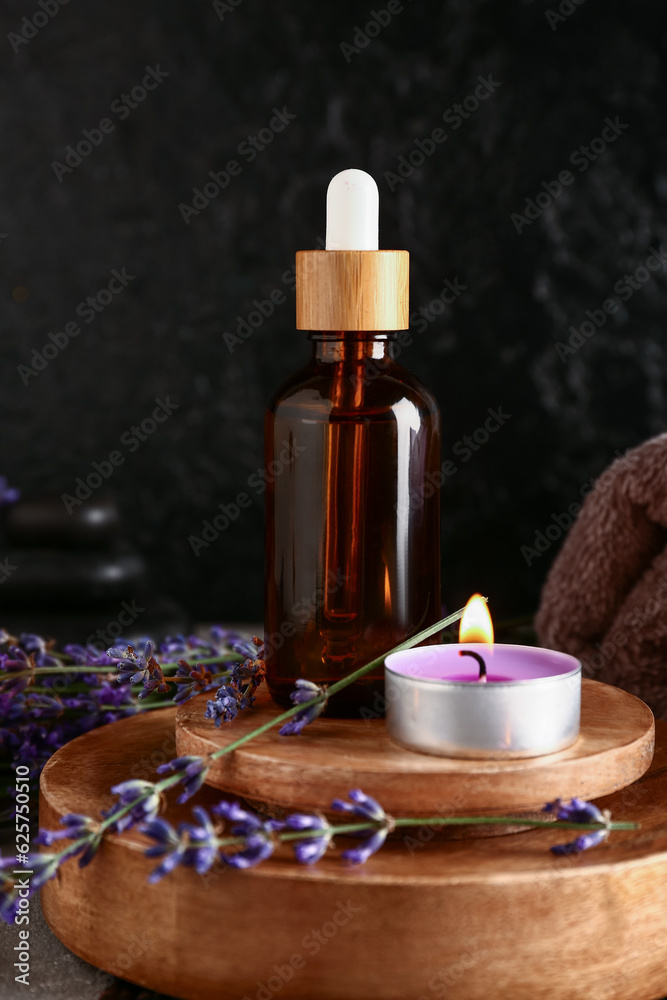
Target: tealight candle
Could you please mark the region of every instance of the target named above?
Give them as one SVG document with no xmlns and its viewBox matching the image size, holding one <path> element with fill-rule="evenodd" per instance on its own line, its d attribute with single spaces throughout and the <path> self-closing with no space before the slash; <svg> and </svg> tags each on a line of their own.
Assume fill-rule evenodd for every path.
<svg viewBox="0 0 667 1000">
<path fill-rule="evenodd" d="M 493 643 L 493 627 L 486 603 L 478 594 L 469 600 L 460 626 L 459 643 L 419 647 L 389 655 L 384 663 L 387 706 L 387 728 L 392 739 L 410 749 L 442 756 L 476 758 L 534 757 L 557 752 L 573 744 L 580 730 L 581 663 L 567 654 L 535 647 Z"/>
</svg>

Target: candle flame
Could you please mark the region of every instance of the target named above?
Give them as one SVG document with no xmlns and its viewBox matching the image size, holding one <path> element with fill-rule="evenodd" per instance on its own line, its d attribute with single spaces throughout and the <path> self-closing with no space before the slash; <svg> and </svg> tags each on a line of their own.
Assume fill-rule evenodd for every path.
<svg viewBox="0 0 667 1000">
<path fill-rule="evenodd" d="M 484 643 L 492 646 L 494 639 L 494 632 L 491 617 L 485 599 L 479 594 L 474 594 L 466 604 L 465 610 L 460 622 L 459 633 L 459 642 L 464 644 L 471 643 Z"/>
</svg>

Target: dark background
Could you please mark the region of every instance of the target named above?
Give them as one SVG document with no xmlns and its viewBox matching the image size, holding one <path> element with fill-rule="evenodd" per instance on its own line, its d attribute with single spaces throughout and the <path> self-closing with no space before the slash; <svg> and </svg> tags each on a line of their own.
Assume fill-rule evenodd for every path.
<svg viewBox="0 0 667 1000">
<path fill-rule="evenodd" d="M 180 407 L 109 479 L 131 536 L 149 560 L 155 580 L 201 620 L 257 620 L 262 616 L 262 497 L 196 559 L 187 540 L 262 467 L 262 416 L 267 397 L 309 354 L 306 335 L 294 330 L 294 296 L 282 279 L 297 249 L 313 248 L 324 233 L 325 190 L 332 174 L 353 165 L 373 173 L 381 190 L 381 247 L 410 250 L 412 310 L 439 296 L 445 277 L 466 284 L 467 292 L 418 334 L 403 358 L 436 393 L 444 416 L 443 459 L 499 405 L 512 417 L 449 481 L 443 500 L 443 596 L 450 607 L 460 606 L 474 589 L 488 594 L 500 615 L 532 612 L 558 540 L 528 567 L 520 550 L 580 496 L 580 488 L 623 450 L 664 429 L 666 410 L 663 357 L 666 284 L 660 273 L 564 363 L 554 347 L 611 295 L 614 281 L 637 268 L 666 237 L 665 51 L 667 32 L 665 2 L 583 2 L 553 30 L 544 14 L 558 3 L 461 1 L 411 4 L 348 62 L 340 50 L 383 4 L 243 1 L 221 19 L 209 1 L 71 0 L 15 54 L 7 38 L 38 5 L 5 0 L 0 17 L 2 183 L 2 393 L 0 397 L 0 468 L 27 496 L 44 490 L 69 491 L 117 446 L 124 431 L 151 414 L 156 397 L 170 396 Z M 75 315 L 76 304 L 107 285 L 113 267 L 137 277 L 63 352 L 25 386 L 17 370 Z M 502 86 L 392 193 L 382 176 L 441 124 L 443 112 L 475 90 L 478 76 L 491 74 Z M 520 235 L 509 218 L 569 165 L 570 153 L 600 135 L 608 115 L 629 128 Z M 187 226 L 177 208 L 233 157 L 243 164 L 242 174 Z M 222 337 L 277 287 L 287 300 L 232 354 Z M 106 116 L 117 128 L 60 182 L 51 165 Z M 276 106 L 297 116 L 251 164 L 237 154 L 238 143 L 267 125 Z M 157 65 L 170 76 L 122 121 L 109 112 L 111 103 Z"/>
</svg>

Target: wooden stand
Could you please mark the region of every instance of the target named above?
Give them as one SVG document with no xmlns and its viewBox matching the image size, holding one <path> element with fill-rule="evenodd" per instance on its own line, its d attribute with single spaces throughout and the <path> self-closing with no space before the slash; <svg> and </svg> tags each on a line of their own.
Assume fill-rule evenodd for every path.
<svg viewBox="0 0 667 1000">
<path fill-rule="evenodd" d="M 179 869 L 155 887 L 145 878 L 155 863 L 142 854 L 149 841 L 136 831 L 109 837 L 87 869 L 70 862 L 42 891 L 43 909 L 50 927 L 74 953 L 112 973 L 186 1000 L 208 1000 L 225 997 L 258 1000 L 400 1000 L 446 996 L 448 1000 L 654 1000 L 667 994 L 667 724 L 661 723 L 652 768 L 635 784 L 596 802 L 619 819 L 641 822 L 641 830 L 614 832 L 605 844 L 581 856 L 556 859 L 547 848 L 570 837 L 570 832 L 545 829 L 487 840 L 445 841 L 429 827 L 411 829 L 387 845 L 362 868 L 348 867 L 338 856 L 345 839 L 313 868 L 296 865 L 287 846 L 257 869 L 243 872 L 217 867 L 201 878 L 190 869 Z M 57 752 L 45 766 L 41 781 L 40 825 L 54 830 L 67 812 L 95 813 L 111 804 L 110 786 L 129 777 L 153 779 L 156 766 L 175 754 L 174 711 L 169 708 L 125 720 L 81 736 Z M 324 782 L 338 795 L 352 788 L 344 743 L 335 743 Z M 171 794 L 164 814 L 173 824 L 191 818 L 191 804 L 177 807 Z M 637 718 L 627 743 L 631 774 L 639 772 Z M 276 740 L 304 763 L 309 759 L 302 737 Z M 208 806 L 220 799 L 221 792 L 205 787 L 194 800 Z M 312 754 L 317 726 L 327 732 L 343 723 L 321 720 L 306 739 Z M 379 798 L 385 805 L 398 794 L 389 778 Z M 577 791 L 563 781 L 556 791 L 567 798 Z M 240 719 L 224 731 L 230 739 L 240 733 Z M 644 735 L 644 763 L 648 760 L 650 739 Z M 254 770 L 264 767 L 257 755 Z"/>
<path fill-rule="evenodd" d="M 447 814 L 457 815 L 500 814 L 535 811 L 558 796 L 595 798 L 631 784 L 649 768 L 654 750 L 654 719 L 646 704 L 620 689 L 585 679 L 582 689 L 582 716 L 580 737 L 572 747 L 558 753 L 532 759 L 488 761 L 433 757 L 403 749 L 390 740 L 383 720 L 321 719 L 297 737 L 280 737 L 277 727 L 215 762 L 207 779 L 212 786 L 266 803 L 297 808 L 328 810 L 331 800 L 358 786 L 382 802 L 387 811 L 396 816 Z M 207 695 L 193 699 L 179 709 L 176 720 L 176 744 L 178 755 L 205 755 L 239 738 L 281 712 L 265 691 L 259 693 L 256 709 L 219 728 L 204 717 Z"/>
</svg>

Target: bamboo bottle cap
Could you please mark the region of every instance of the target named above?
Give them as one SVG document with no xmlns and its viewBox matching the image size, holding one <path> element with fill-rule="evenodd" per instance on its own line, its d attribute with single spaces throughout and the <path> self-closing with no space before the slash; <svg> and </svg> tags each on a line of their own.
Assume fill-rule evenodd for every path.
<svg viewBox="0 0 667 1000">
<path fill-rule="evenodd" d="M 409 323 L 409 252 L 402 250 L 315 250 L 296 252 L 296 326 L 298 330 L 328 331 L 383 331 L 408 329 Z"/>
<path fill-rule="evenodd" d="M 296 254 L 296 329 L 320 331 L 375 331 L 408 329 L 409 323 L 409 253 L 402 250 L 378 251 L 379 193 L 374 179 L 366 172 L 356 169 L 348 169 L 337 174 L 330 182 L 327 193 L 327 226 L 325 250 L 301 251 Z"/>
</svg>

